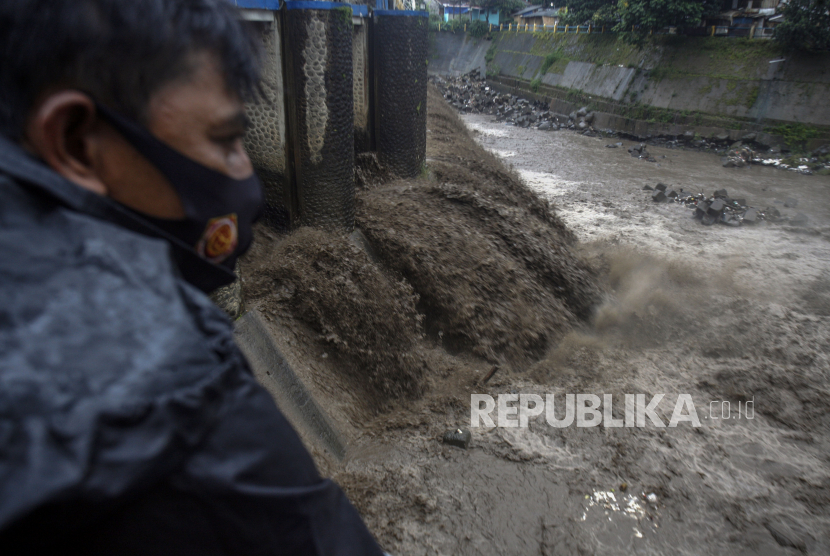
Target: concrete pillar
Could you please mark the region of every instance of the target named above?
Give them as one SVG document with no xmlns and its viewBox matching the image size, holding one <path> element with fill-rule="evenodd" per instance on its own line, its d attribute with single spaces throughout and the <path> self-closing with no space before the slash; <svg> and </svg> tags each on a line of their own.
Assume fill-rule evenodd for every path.
<svg viewBox="0 0 830 556">
<path fill-rule="evenodd" d="M 288 1 L 284 3 L 285 55 L 289 147 L 293 166 L 293 190 L 297 216 L 293 224 L 351 231 L 354 225 L 354 130 L 353 43 L 352 7 L 344 3 Z"/>
<path fill-rule="evenodd" d="M 355 152 L 360 153 L 374 150 L 372 138 L 370 92 L 371 88 L 369 54 L 370 21 L 367 6 L 363 5 L 353 5 L 353 34 L 352 43 L 354 114 L 354 130 Z"/>
<path fill-rule="evenodd" d="M 374 118 L 376 144 L 379 160 L 398 176 L 406 178 L 418 176 L 425 162 L 426 146 L 427 75 L 428 51 L 428 11 L 374 10 L 373 30 Z"/>
<path fill-rule="evenodd" d="M 260 92 L 255 99 L 245 107 L 252 124 L 245 137 L 245 147 L 257 173 L 263 183 L 266 205 L 264 216 L 265 221 L 276 228 L 288 228 L 291 220 L 290 173 L 286 135 L 286 123 L 280 13 L 268 10 L 243 10 L 242 16 L 261 42 L 264 54 Z"/>
</svg>

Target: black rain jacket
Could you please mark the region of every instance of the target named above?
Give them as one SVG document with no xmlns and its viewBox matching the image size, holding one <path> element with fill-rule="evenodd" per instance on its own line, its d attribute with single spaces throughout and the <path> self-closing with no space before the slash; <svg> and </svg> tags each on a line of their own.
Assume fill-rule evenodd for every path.
<svg viewBox="0 0 830 556">
<path fill-rule="evenodd" d="M 225 272 L 206 262 L 200 269 L 196 254 L 113 201 L 73 185 L 0 135 L 0 555 L 24 554 L 145 555 L 382 555 L 360 517 L 337 485 L 320 477 L 301 441 L 264 389 L 257 384 L 233 338 L 231 322 L 193 283 L 198 283 L 199 272 Z M 188 282 L 179 274 L 177 260 L 199 270 Z"/>
</svg>

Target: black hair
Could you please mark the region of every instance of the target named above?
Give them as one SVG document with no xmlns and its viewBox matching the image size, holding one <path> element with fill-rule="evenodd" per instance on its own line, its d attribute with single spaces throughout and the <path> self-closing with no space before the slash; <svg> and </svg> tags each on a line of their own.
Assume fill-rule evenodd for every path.
<svg viewBox="0 0 830 556">
<path fill-rule="evenodd" d="M 146 125 L 148 103 L 153 93 L 166 83 L 186 76 L 191 70 L 191 55 L 201 51 L 209 51 L 219 60 L 228 88 L 247 101 L 258 87 L 260 56 L 257 44 L 239 18 L 237 9 L 226 0 L 0 0 L 0 133 L 16 140 L 21 138 L 26 119 L 37 97 L 53 88 L 75 88 L 90 93 L 97 100 Z"/>
</svg>

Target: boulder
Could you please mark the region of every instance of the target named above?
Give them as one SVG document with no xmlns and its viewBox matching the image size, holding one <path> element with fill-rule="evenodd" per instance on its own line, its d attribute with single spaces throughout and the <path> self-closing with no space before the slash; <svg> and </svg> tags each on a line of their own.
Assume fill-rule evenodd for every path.
<svg viewBox="0 0 830 556">
<path fill-rule="evenodd" d="M 713 197 L 718 198 L 724 198 L 728 197 L 728 194 L 726 189 L 719 189 L 714 192 Z"/>
<path fill-rule="evenodd" d="M 588 110 L 587 107 L 583 107 L 579 109 L 576 114 L 579 117 L 584 117 L 588 114 Z"/>
<path fill-rule="evenodd" d="M 723 211 L 725 207 L 725 202 L 721 199 L 715 199 L 709 206 L 707 213 L 712 215 L 719 216 Z"/>
<path fill-rule="evenodd" d="M 656 190 L 652 195 L 652 197 L 653 201 L 658 202 L 663 202 L 667 200 L 667 197 L 664 191 L 660 190 Z"/>
<path fill-rule="evenodd" d="M 658 183 L 655 187 L 656 190 L 665 191 L 666 191 L 667 187 L 667 185 L 662 183 Z"/>
</svg>

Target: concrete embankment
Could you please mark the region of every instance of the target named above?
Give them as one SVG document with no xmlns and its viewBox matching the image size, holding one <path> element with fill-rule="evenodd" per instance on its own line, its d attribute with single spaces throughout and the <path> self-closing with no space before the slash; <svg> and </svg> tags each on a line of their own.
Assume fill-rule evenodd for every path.
<svg viewBox="0 0 830 556">
<path fill-rule="evenodd" d="M 575 35 L 544 33 L 493 32 L 490 38 L 476 39 L 461 33 L 440 32 L 432 34 L 430 72 L 437 75 L 461 74 L 486 66 L 488 78 L 496 88 L 551 102 L 552 110 L 565 114 L 586 104 L 597 112 L 597 127 L 605 127 L 643 137 L 650 135 L 676 135 L 692 130 L 707 138 L 725 134 L 737 139 L 748 133 L 756 133 L 758 142 L 769 144 L 785 144 L 779 127 L 797 125 L 807 148 L 828 142 L 830 133 L 830 54 L 799 57 L 784 54 L 773 41 L 715 38 L 657 37 L 642 49 L 623 43 L 611 34 Z"/>
</svg>

